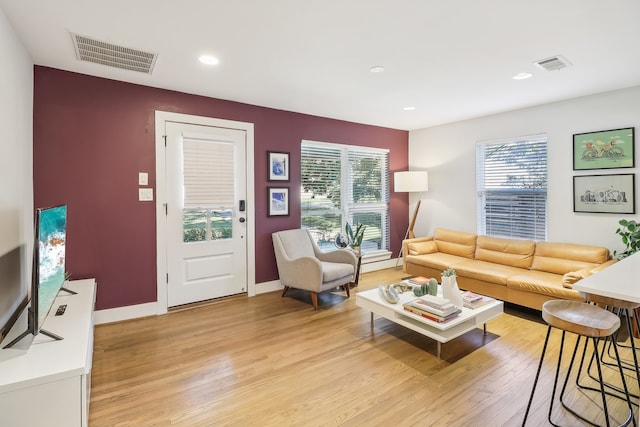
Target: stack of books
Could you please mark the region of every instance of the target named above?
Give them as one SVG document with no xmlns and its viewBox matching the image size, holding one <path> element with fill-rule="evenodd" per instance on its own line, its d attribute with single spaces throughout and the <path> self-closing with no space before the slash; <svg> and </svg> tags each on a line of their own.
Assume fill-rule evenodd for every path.
<svg viewBox="0 0 640 427">
<path fill-rule="evenodd" d="M 402 305 L 405 310 L 436 322 L 445 322 L 455 318 L 461 313 L 460 309 L 454 305 L 447 299 L 429 295 L 424 295 L 424 296 L 407 302 Z"/>
<path fill-rule="evenodd" d="M 474 293 L 470 291 L 466 291 L 462 293 L 464 307 L 474 309 L 494 301 L 493 298 Z"/>
</svg>

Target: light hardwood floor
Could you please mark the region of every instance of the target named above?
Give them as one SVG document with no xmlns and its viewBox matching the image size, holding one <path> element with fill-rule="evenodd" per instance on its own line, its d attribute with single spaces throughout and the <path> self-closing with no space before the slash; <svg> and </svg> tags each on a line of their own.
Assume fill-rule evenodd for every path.
<svg viewBox="0 0 640 427">
<path fill-rule="evenodd" d="M 399 269 L 364 274 L 348 300 L 342 292 L 320 294 L 318 312 L 313 311 L 308 293 L 291 289 L 284 299 L 277 292 L 251 297 L 236 297 L 170 313 L 167 315 L 96 326 L 89 426 L 217 426 L 221 425 L 266 426 L 521 426 L 546 331 L 538 312 L 518 311 L 508 307 L 503 315 L 489 323 L 487 337 L 478 329 L 442 346 L 442 360 L 436 359 L 436 342 L 378 317 L 370 327 L 370 313 L 356 306 L 355 293 L 385 283 L 392 283 L 405 276 Z M 559 332 L 554 334 L 527 426 L 546 425 L 548 406 L 559 339 Z M 570 399 L 586 414 L 598 416 L 599 397 L 575 392 Z M 582 425 L 555 408 L 556 419 L 563 425 Z M 616 422 L 622 422 L 624 409 L 613 399 Z M 628 377 L 637 392 L 638 385 L 634 377 Z"/>
</svg>

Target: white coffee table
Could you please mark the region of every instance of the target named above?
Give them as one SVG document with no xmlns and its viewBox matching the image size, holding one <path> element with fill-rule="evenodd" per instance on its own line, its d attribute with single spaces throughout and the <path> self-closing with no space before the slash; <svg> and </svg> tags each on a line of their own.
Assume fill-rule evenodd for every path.
<svg viewBox="0 0 640 427">
<path fill-rule="evenodd" d="M 377 288 L 356 293 L 356 305 L 371 311 L 371 324 L 373 328 L 374 314 L 410 329 L 437 341 L 437 356 L 440 360 L 441 352 L 441 345 L 466 333 L 482 325 L 486 335 L 486 323 L 503 313 L 504 305 L 502 301 L 497 300 L 477 308 L 471 309 L 465 307 L 457 318 L 441 323 L 436 322 L 404 310 L 402 304 L 417 297 L 410 291 L 400 294 L 400 301 L 396 304 L 389 303 L 381 297 Z"/>
</svg>

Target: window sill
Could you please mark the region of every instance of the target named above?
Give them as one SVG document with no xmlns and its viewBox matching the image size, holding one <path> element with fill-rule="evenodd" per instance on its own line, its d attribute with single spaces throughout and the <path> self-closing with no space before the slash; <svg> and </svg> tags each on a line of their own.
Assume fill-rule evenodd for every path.
<svg viewBox="0 0 640 427">
<path fill-rule="evenodd" d="M 370 263 L 382 261 L 390 259 L 392 254 L 390 251 L 380 250 L 382 251 L 369 252 L 365 254 L 363 254 L 362 259 L 362 263 Z"/>
</svg>

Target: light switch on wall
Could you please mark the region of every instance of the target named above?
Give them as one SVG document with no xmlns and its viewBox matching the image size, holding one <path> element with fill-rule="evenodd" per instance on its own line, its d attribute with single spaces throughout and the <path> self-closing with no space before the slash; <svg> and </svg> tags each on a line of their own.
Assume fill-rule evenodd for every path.
<svg viewBox="0 0 640 427">
<path fill-rule="evenodd" d="M 139 188 L 139 201 L 153 201 L 153 189 L 151 188 Z"/>
<path fill-rule="evenodd" d="M 144 172 L 139 172 L 139 180 L 138 184 L 141 185 L 148 185 L 148 173 Z"/>
</svg>

